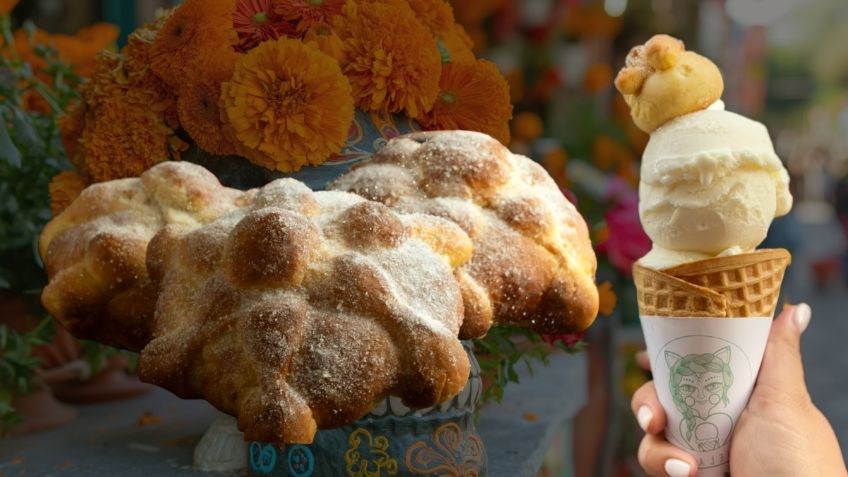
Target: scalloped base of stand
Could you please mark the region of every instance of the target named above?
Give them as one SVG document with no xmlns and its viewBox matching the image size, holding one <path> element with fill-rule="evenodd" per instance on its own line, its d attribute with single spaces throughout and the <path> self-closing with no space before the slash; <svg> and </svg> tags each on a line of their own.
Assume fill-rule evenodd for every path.
<svg viewBox="0 0 848 477">
<path fill-rule="evenodd" d="M 405 406 L 399 398 L 391 397 L 378 404 L 370 414 L 351 425 L 317 432 L 313 444 L 281 446 L 251 441 L 248 450 L 248 474 L 257 476 L 300 477 L 343 475 L 390 475 L 398 477 L 408 477 L 426 475 L 474 475 L 481 477 L 487 476 L 487 458 L 485 448 L 474 424 L 474 410 L 482 394 L 482 385 L 479 366 L 474 356 L 472 344 L 463 342 L 471 363 L 471 373 L 467 384 L 455 398 L 427 409 L 413 410 Z"/>
</svg>

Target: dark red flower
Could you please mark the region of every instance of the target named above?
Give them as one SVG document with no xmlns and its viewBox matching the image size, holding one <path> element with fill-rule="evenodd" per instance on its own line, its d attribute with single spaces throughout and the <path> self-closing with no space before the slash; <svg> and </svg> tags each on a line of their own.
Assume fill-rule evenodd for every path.
<svg viewBox="0 0 848 477">
<path fill-rule="evenodd" d="M 243 52 L 249 50 L 264 41 L 271 39 L 277 39 L 281 37 L 294 35 L 295 31 L 294 25 L 288 22 L 275 12 L 271 0 L 237 0 L 236 7 L 233 17 L 233 26 L 239 37 L 238 49 Z"/>
<path fill-rule="evenodd" d="M 559 343 L 563 343 L 566 347 L 571 348 L 579 344 L 585 335 L 585 332 L 579 332 L 577 333 L 573 333 L 557 335 L 542 335 L 541 337 L 543 341 L 551 345 L 556 345 Z"/>
</svg>

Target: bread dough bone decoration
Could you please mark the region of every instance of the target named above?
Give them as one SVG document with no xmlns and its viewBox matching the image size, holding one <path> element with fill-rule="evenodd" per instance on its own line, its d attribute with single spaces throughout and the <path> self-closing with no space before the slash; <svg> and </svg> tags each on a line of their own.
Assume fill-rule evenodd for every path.
<svg viewBox="0 0 848 477">
<path fill-rule="evenodd" d="M 788 213 L 792 205 L 788 175 L 776 153 L 765 126 L 760 123 L 726 110 L 722 101 L 723 82 L 717 66 L 708 59 L 691 51 L 686 51 L 682 42 L 667 35 L 656 35 L 643 45 L 635 46 L 627 56 L 625 67 L 618 74 L 614 83 L 630 107 L 632 117 L 637 126 L 651 135 L 643 156 L 639 194 L 639 211 L 642 225 L 653 243 L 652 250 L 638 262 L 642 266 L 658 270 L 667 269 L 681 264 L 718 256 L 735 255 L 752 251 L 764 240 L 772 219 Z"/>
<path fill-rule="evenodd" d="M 351 424 L 384 398 L 397 395 L 410 407 L 425 408 L 452 398 L 466 385 L 470 364 L 459 340 L 482 337 L 492 324 L 507 323 L 556 334 L 585 330 L 597 315 L 598 295 L 594 283 L 596 263 L 585 222 L 539 165 L 510 152 L 488 135 L 442 131 L 391 140 L 376 157 L 339 180 L 336 191 L 314 192 L 293 179 L 279 179 L 258 190 L 240 191 L 223 187 L 209 171 L 187 162 L 164 162 L 137 177 L 92 185 L 46 227 L 38 245 L 50 280 L 41 301 L 54 317 L 77 336 L 140 351 L 139 377 L 187 398 L 201 397 L 236 418 L 247 439 L 278 443 L 310 443 L 317 430 Z"/>
</svg>

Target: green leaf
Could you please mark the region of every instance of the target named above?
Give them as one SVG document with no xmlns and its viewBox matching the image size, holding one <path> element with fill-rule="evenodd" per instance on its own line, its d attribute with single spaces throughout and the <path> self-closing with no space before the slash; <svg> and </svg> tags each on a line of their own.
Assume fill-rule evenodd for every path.
<svg viewBox="0 0 848 477">
<path fill-rule="evenodd" d="M 5 124 L 1 124 L 0 127 L 0 159 L 1 159 L 16 168 L 20 168 L 21 164 L 21 156 L 20 152 L 12 142 Z"/>
<path fill-rule="evenodd" d="M 23 144 L 30 147 L 34 147 L 38 145 L 39 141 L 37 136 L 25 113 L 16 107 L 12 112 L 12 125 L 18 137 Z"/>
<path fill-rule="evenodd" d="M 519 377 L 517 373 L 512 365 L 510 365 L 507 370 L 508 374 L 509 381 L 515 383 L 519 382 Z"/>
</svg>

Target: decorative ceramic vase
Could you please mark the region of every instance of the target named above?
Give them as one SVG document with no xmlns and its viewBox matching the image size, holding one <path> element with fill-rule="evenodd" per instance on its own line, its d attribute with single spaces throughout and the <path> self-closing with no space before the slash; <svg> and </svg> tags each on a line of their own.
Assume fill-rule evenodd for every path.
<svg viewBox="0 0 848 477">
<path fill-rule="evenodd" d="M 217 156 L 208 154 L 192 144 L 187 152 L 183 154 L 183 159 L 200 165 L 212 172 L 225 186 L 244 190 L 263 186 L 274 180 L 282 178 L 294 178 L 304 183 L 315 191 L 323 190 L 329 182 L 347 172 L 354 163 L 370 158 L 373 153 L 394 137 L 420 130 L 420 126 L 413 120 L 399 115 L 382 116 L 375 113 L 368 113 L 356 109 L 346 143 L 339 154 L 335 155 L 319 166 L 307 166 L 296 172 L 290 173 L 269 170 L 254 164 L 240 156 Z"/>
<path fill-rule="evenodd" d="M 433 407 L 416 411 L 405 407 L 397 397 L 391 397 L 379 403 L 371 413 L 349 426 L 319 431 L 311 445 L 279 445 L 251 442 L 248 448 L 249 474 L 257 476 L 294 477 L 329 476 L 374 477 L 390 476 L 405 477 L 428 475 L 472 475 L 482 477 L 487 475 L 487 461 L 485 449 L 474 423 L 474 411 L 483 391 L 479 366 L 473 354 L 473 344 L 465 341 L 464 346 L 471 362 L 471 374 L 465 387 L 455 398 Z"/>
</svg>

